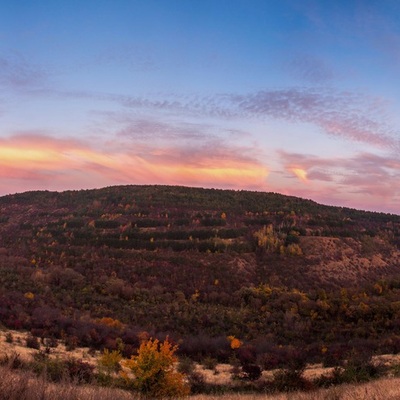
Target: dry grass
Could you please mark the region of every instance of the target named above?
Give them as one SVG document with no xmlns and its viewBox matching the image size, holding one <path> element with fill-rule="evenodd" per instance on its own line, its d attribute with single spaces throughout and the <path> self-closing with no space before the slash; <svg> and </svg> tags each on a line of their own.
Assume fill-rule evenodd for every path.
<svg viewBox="0 0 400 400">
<path fill-rule="evenodd" d="M 58 384 L 52 384 L 42 378 L 38 378 L 27 371 L 12 371 L 7 365 L 0 368 L 0 400 L 57 400 L 61 399 L 66 400 L 96 400 L 100 399 L 105 400 L 139 400 L 140 396 L 135 396 L 131 393 L 116 389 L 96 387 L 94 386 L 80 386 L 76 385 L 72 382 L 66 382 Z"/>
<path fill-rule="evenodd" d="M 400 378 L 386 378 L 365 384 L 359 384 L 343 385 L 326 389 L 322 389 L 311 392 L 268 395 L 261 395 L 229 394 L 220 396 L 200 395 L 192 396 L 190 400 L 260 400 L 264 399 L 269 400 L 396 400 L 400 399 Z"/>
<path fill-rule="evenodd" d="M 4 331 L 0 331 L 0 357 L 3 355 L 17 353 L 23 361 L 27 361 L 31 360 L 33 354 L 37 353 L 37 350 L 26 347 L 26 339 L 29 333 L 11 330 L 6 330 Z M 52 357 L 57 357 L 64 359 L 71 357 L 82 360 L 92 365 L 97 366 L 97 356 L 94 354 L 90 354 L 89 348 L 77 348 L 72 351 L 67 351 L 64 344 L 59 343 L 55 348 L 51 348 L 51 353 Z M 13 343 L 7 343 L 6 340 L 7 332 L 11 334 L 13 338 Z M 40 348 L 44 348 L 43 344 Z"/>
<path fill-rule="evenodd" d="M 138 400 L 142 397 L 129 392 L 116 389 L 91 386 L 78 386 L 71 382 L 66 382 L 57 384 L 49 383 L 42 378 L 38 378 L 27 371 L 15 371 L 4 365 L 0 370 L 0 400 L 54 400 L 58 399 L 69 400 Z M 191 396 L 189 400 L 259 400 L 263 399 L 272 400 L 396 400 L 400 398 L 400 378 L 387 378 L 360 385 L 343 385 L 326 389 L 322 389 L 312 392 L 268 395 L 252 394 L 200 395 Z"/>
</svg>

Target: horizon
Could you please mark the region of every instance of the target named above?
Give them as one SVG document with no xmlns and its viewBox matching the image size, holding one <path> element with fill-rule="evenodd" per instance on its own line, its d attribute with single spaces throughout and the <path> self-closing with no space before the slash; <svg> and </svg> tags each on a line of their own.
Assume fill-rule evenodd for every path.
<svg viewBox="0 0 400 400">
<path fill-rule="evenodd" d="M 388 214 L 396 216 L 400 216 L 400 214 L 380 211 L 360 209 L 352 207 L 347 207 L 339 205 L 327 204 L 318 202 L 310 198 L 301 197 L 293 195 L 286 195 L 278 192 L 243 189 L 224 189 L 212 187 L 189 186 L 181 185 L 155 184 L 125 184 L 123 185 L 115 185 L 100 187 L 96 187 L 88 189 L 75 189 L 57 190 L 39 189 L 20 192 L 10 193 L 4 195 L 0 195 L 0 197 L 15 196 L 31 193 L 40 192 L 62 194 L 68 192 L 91 191 L 100 191 L 105 189 L 109 189 L 123 187 L 166 187 L 192 189 L 208 190 L 213 191 L 231 191 L 238 192 L 242 191 L 252 193 L 256 193 L 273 194 L 290 197 L 294 197 L 304 201 L 309 201 L 322 206 L 327 207 L 347 209 L 352 210 L 369 213 L 377 213 Z"/>
<path fill-rule="evenodd" d="M 400 215 L 400 117 L 397 111 L 400 105 L 398 68 L 400 64 L 400 4 L 391 0 L 379 2 L 340 1 L 330 4 L 316 0 L 275 2 L 232 0 L 192 2 L 152 0 L 146 1 L 92 2 L 39 0 L 35 2 L 5 2 L 0 18 L 0 196 L 37 190 L 59 191 L 84 190 L 123 185 L 160 185 L 270 192 L 312 200 L 320 204 Z"/>
</svg>

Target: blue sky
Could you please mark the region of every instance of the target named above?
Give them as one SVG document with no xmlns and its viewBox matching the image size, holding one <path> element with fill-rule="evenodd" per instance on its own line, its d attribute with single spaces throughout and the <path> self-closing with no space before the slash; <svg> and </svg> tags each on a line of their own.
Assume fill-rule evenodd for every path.
<svg viewBox="0 0 400 400">
<path fill-rule="evenodd" d="M 117 184 L 164 184 L 271 191 L 314 199 L 319 202 L 364 209 L 400 213 L 399 156 L 400 110 L 400 4 L 396 1 L 256 1 L 226 0 L 68 1 L 17 1 L 0 1 L 0 194 L 37 189 L 60 190 L 100 187 Z"/>
</svg>

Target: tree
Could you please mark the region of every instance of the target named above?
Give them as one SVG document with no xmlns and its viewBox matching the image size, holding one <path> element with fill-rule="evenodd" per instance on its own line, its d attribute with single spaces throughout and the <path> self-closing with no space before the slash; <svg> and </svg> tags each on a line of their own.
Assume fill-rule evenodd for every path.
<svg viewBox="0 0 400 400">
<path fill-rule="evenodd" d="M 131 369 L 135 377 L 133 384 L 141 393 L 150 398 L 174 397 L 173 398 L 188 396 L 190 389 L 183 374 L 175 371 L 174 366 L 177 360 L 175 353 L 178 347 L 177 345 L 172 345 L 167 338 L 164 342 L 154 339 L 150 339 L 142 342 L 138 350 L 138 354 L 125 361 L 125 366 Z"/>
<path fill-rule="evenodd" d="M 272 224 L 267 225 L 269 226 L 264 226 L 263 228 L 259 230 L 254 233 L 254 236 L 257 240 L 257 245 L 261 248 L 263 248 L 267 250 L 267 252 L 273 252 L 279 249 L 280 241 L 276 232 L 275 232 Z"/>
</svg>

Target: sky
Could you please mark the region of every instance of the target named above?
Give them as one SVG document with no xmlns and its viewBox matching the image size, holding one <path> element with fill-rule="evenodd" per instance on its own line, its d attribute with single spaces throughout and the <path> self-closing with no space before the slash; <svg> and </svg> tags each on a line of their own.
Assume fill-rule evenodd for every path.
<svg viewBox="0 0 400 400">
<path fill-rule="evenodd" d="M 325 204 L 400 214 L 400 3 L 396 0 L 119 0 L 0 0 L 0 195 L 31 190 L 77 190 L 124 184 L 160 184 L 273 192 L 302 197 Z"/>
</svg>

